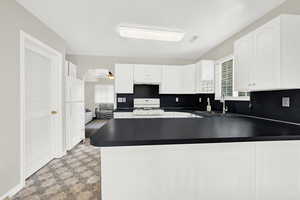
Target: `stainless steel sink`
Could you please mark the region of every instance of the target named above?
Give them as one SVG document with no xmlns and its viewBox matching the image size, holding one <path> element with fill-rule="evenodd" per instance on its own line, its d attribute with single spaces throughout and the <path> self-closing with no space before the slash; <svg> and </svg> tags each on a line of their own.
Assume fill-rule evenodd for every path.
<svg viewBox="0 0 300 200">
<path fill-rule="evenodd" d="M 211 112 L 199 111 L 195 111 L 194 113 L 203 117 L 231 117 L 236 115 L 229 113 L 224 114 L 221 112 L 214 112 L 216 111 Z"/>
</svg>

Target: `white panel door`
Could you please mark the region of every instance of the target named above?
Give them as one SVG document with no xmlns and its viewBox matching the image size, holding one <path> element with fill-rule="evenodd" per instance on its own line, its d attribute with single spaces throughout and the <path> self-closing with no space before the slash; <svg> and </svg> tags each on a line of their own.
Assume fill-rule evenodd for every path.
<svg viewBox="0 0 300 200">
<path fill-rule="evenodd" d="M 280 18 L 276 18 L 278 19 L 272 21 L 256 30 L 254 34 L 255 34 L 255 55 L 254 59 L 255 59 L 254 69 L 253 82 L 251 86 L 254 90 L 276 89 L 280 87 L 280 29 Z"/>
<path fill-rule="evenodd" d="M 256 188 L 257 196 L 256 200 L 300 200 L 300 142 L 286 141 L 288 142 L 265 142 L 256 144 Z"/>
<path fill-rule="evenodd" d="M 234 83 L 235 91 L 249 91 L 249 87 L 253 84 L 251 81 L 253 72 L 258 73 L 260 73 L 260 71 L 256 72 L 253 68 L 254 67 L 254 63 L 253 63 L 255 59 L 254 56 L 254 34 L 252 33 L 246 36 L 235 42 L 234 49 L 235 62 L 234 71 Z"/>
<path fill-rule="evenodd" d="M 26 96 L 25 101 L 26 101 L 25 110 L 26 119 L 25 126 L 25 176 L 28 177 L 43 166 L 53 158 L 54 158 L 53 147 L 54 138 L 53 137 L 54 134 L 52 117 L 51 112 L 53 108 L 53 96 L 54 92 L 53 85 L 53 75 L 54 71 L 51 59 L 37 53 L 26 48 L 25 55 L 25 80 L 26 86 L 25 92 Z"/>
</svg>

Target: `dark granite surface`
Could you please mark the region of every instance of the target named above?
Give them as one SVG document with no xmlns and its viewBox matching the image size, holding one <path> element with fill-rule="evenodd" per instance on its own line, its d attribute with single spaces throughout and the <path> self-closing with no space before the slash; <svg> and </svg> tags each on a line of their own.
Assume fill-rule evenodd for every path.
<svg viewBox="0 0 300 200">
<path fill-rule="evenodd" d="M 205 117 L 203 118 L 169 119 L 121 119 L 111 120 L 103 127 L 96 132 L 91 138 L 91 144 L 98 147 L 117 146 L 148 145 L 179 144 L 204 143 L 235 142 L 260 141 L 293 140 L 300 140 L 300 126 L 254 118 L 232 114 L 228 114 L 224 116 L 219 114 L 210 114 L 199 112 L 198 114 Z"/>
</svg>

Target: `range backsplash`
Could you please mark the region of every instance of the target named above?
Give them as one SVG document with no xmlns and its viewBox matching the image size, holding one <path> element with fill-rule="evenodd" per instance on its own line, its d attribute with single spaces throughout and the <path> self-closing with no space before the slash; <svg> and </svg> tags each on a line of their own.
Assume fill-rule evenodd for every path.
<svg viewBox="0 0 300 200">
<path fill-rule="evenodd" d="M 228 107 L 228 111 L 232 113 L 244 114 L 249 115 L 291 122 L 300 123 L 300 90 L 282 90 L 280 91 L 271 91 L 251 92 L 250 102 L 248 101 L 226 101 L 226 106 Z M 167 95 L 163 94 L 165 95 L 160 95 L 161 107 L 165 108 L 184 109 L 192 109 L 204 111 L 206 110 L 207 98 L 210 98 L 212 110 L 217 111 L 222 111 L 222 105 L 219 101 L 214 99 L 214 94 L 203 94 L 187 95 L 183 94 L 171 95 Z M 117 97 L 126 97 L 127 100 L 126 103 L 118 103 L 117 106 L 119 108 L 132 108 L 134 95 L 132 94 L 118 94 Z M 282 97 L 290 97 L 290 108 L 282 107 Z M 176 98 L 178 98 L 179 102 L 176 102 Z M 202 98 L 200 103 L 199 98 Z"/>
</svg>

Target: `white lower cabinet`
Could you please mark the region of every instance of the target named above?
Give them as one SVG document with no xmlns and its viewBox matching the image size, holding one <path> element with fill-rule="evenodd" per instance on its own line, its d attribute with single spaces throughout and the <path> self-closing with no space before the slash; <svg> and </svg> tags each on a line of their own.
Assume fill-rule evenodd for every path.
<svg viewBox="0 0 300 200">
<path fill-rule="evenodd" d="M 102 200 L 118 200 L 122 199 L 139 200 L 206 200 L 255 200 L 255 172 L 254 168 L 255 158 L 255 152 L 252 144 L 238 143 L 233 144 L 211 144 L 147 146 L 127 147 L 101 148 L 102 194 Z"/>
<path fill-rule="evenodd" d="M 235 200 L 255 200 L 255 152 L 253 148 L 253 144 L 231 143 L 233 144 L 208 144 L 199 147 L 198 153 L 194 152 L 195 160 L 197 160 L 197 167 L 199 172 L 196 177 L 197 178 L 198 198 L 193 199 L 218 200 L 222 199 Z"/>
<path fill-rule="evenodd" d="M 164 200 L 168 199 L 177 200 L 224 200 L 300 200 L 300 141 L 271 141 L 269 142 L 226 143 L 208 144 L 159 145 L 151 146 L 133 146 L 127 147 L 101 148 L 102 194 L 102 200 L 118 200 L 122 199 L 139 200 Z"/>
<path fill-rule="evenodd" d="M 300 200 L 300 142 L 287 141 L 285 142 L 278 142 L 258 143 L 256 146 L 256 190 L 257 196 L 256 200 Z"/>
</svg>

